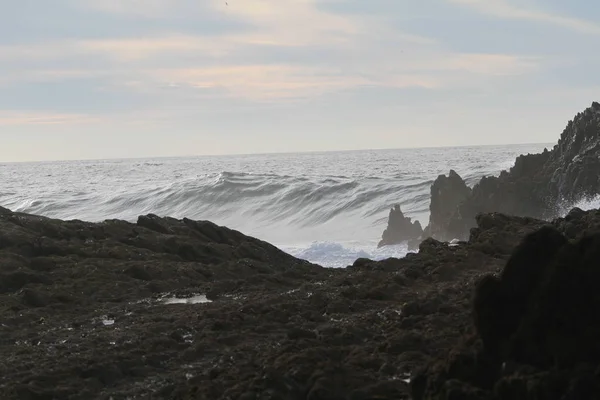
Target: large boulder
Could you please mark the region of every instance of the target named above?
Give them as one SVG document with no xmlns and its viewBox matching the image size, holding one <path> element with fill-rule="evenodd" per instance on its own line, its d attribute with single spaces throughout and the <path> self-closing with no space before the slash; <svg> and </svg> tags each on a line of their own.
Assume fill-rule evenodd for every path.
<svg viewBox="0 0 600 400">
<path fill-rule="evenodd" d="M 555 221 L 526 236 L 512 254 L 499 276 L 486 275 L 477 284 L 473 304 L 473 330 L 465 333 L 462 339 L 445 357 L 431 363 L 412 378 L 413 399 L 445 400 L 459 398 L 511 400 L 516 399 L 600 399 L 600 343 L 597 339 L 600 334 L 600 293 L 597 289 L 600 284 L 600 211 L 584 212 L 574 209 L 567 217 Z M 571 240 L 565 230 L 573 224 L 579 227 L 579 234 Z"/>
<path fill-rule="evenodd" d="M 379 242 L 378 247 L 382 247 L 388 245 L 392 245 L 399 244 L 406 241 L 414 243 L 420 239 L 423 233 L 422 227 L 419 221 L 412 222 L 410 217 L 406 217 L 401 210 L 400 205 L 395 205 L 390 211 L 388 221 L 388 226 L 382 236 L 382 240 Z"/>
</svg>

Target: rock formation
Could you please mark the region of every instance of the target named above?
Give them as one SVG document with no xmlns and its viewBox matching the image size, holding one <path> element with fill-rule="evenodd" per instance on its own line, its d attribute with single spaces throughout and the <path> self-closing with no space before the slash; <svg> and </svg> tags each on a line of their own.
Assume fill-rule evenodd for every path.
<svg viewBox="0 0 600 400">
<path fill-rule="evenodd" d="M 422 227 L 419 221 L 412 222 L 410 217 L 405 217 L 399 205 L 395 205 L 390 211 L 388 221 L 388 225 L 382 236 L 382 240 L 379 242 L 378 247 L 382 247 L 388 245 L 392 245 L 399 244 L 405 241 L 409 241 L 411 244 L 420 239 L 423 233 Z"/>
<path fill-rule="evenodd" d="M 0 210 L 0 360 L 0 399 L 86 399 L 90 398 L 217 399 L 409 399 L 411 390 L 416 398 L 438 399 L 445 390 L 465 399 L 467 394 L 489 396 L 493 389 L 506 394 L 500 398 L 525 399 L 535 397 L 518 393 L 523 388 L 548 391 L 547 383 L 558 383 L 560 392 L 585 400 L 586 385 L 595 385 L 597 345 L 589 342 L 596 337 L 597 299 L 595 267 L 596 239 L 580 239 L 600 230 L 600 212 L 575 210 L 553 223 L 555 242 L 538 233 L 535 246 L 521 245 L 520 256 L 510 255 L 523 238 L 549 224 L 541 220 L 495 214 L 479 214 L 469 241 L 449 244 L 429 238 L 420 244 L 419 252 L 402 259 L 358 260 L 349 268 L 326 269 L 288 255 L 269 244 L 208 222 L 143 216 L 135 223 L 113 220 L 97 223 L 58 220 Z M 491 314 L 503 315 L 515 339 L 494 332 Z M 512 292 L 519 293 L 517 313 L 506 312 L 498 302 Z M 501 344 L 498 352 L 489 355 L 475 326 L 490 340 Z M 500 273 L 509 260 L 512 267 L 486 285 L 476 285 L 487 275 Z M 560 381 L 547 368 L 549 356 L 558 361 Z M 556 249 L 557 264 L 545 265 L 549 249 Z M 477 291 L 477 319 L 473 320 L 472 294 Z M 498 357 L 506 357 L 503 379 L 498 378 L 503 366 Z M 173 297 L 189 299 L 183 304 L 172 304 Z M 561 235 L 578 244 L 561 244 Z M 532 347 L 533 337 L 546 339 Z M 572 392 L 562 391 L 566 382 Z"/>
<path fill-rule="evenodd" d="M 433 237 L 438 240 L 447 241 L 464 236 L 462 227 L 450 226 L 450 222 L 460 218 L 456 215 L 459 211 L 458 207 L 470 196 L 471 190 L 462 179 L 454 170 L 450 170 L 449 176 L 440 175 L 434 182 L 431 188 L 430 219 L 429 223 L 424 232 L 424 237 Z"/>
<path fill-rule="evenodd" d="M 470 194 L 466 195 L 465 183 L 452 171 L 448 177 L 439 177 L 432 186 L 431 215 L 430 225 L 425 228 L 425 236 L 430 236 L 442 240 L 448 240 L 453 238 L 464 239 L 468 238 L 470 229 L 476 226 L 476 214 L 496 212 L 518 216 L 525 216 L 542 219 L 551 219 L 559 216 L 565 205 L 600 194 L 600 103 L 594 102 L 590 107 L 569 122 L 561 135 L 557 145 L 550 151 L 546 149 L 540 154 L 521 155 L 516 159 L 515 164 L 509 171 L 504 171 L 497 177 L 484 177 L 473 188 Z M 441 193 L 439 187 L 452 186 Z"/>
<path fill-rule="evenodd" d="M 488 275 L 479 281 L 474 296 L 474 331 L 465 335 L 449 353 L 419 372 L 412 383 L 414 399 L 444 400 L 454 398 L 511 400 L 516 399 L 600 399 L 600 346 L 597 339 L 600 334 L 600 298 L 597 288 L 600 283 L 600 213 L 596 211 L 586 213 L 575 209 L 567 217 L 528 235 L 514 251 L 499 277 Z M 579 225 L 577 231 L 565 232 L 569 224 Z M 568 242 L 567 236 L 576 240 Z"/>
</svg>

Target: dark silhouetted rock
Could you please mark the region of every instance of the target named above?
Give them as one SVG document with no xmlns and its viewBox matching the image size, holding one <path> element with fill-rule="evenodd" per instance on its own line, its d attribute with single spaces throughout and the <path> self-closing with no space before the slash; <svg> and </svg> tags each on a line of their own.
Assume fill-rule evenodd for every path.
<svg viewBox="0 0 600 400">
<path fill-rule="evenodd" d="M 446 400 L 452 398 L 470 398 L 475 391 L 485 399 L 509 400 L 514 399 L 600 399 L 600 315 L 597 311 L 600 307 L 600 232 L 598 225 L 600 214 L 595 210 L 587 212 L 574 209 L 566 217 L 527 235 L 516 248 L 499 276 L 487 275 L 478 282 L 473 303 L 474 331 L 469 330 L 444 357 L 432 362 L 417 373 L 411 386 L 414 399 Z M 581 233 L 575 241 L 568 241 L 562 231 L 567 223 L 576 225 Z M 447 391 L 448 386 L 454 387 L 454 394 Z"/>
<path fill-rule="evenodd" d="M 388 245 L 392 245 L 399 244 L 406 241 L 410 241 L 411 246 L 414 246 L 421 237 L 423 233 L 422 227 L 419 221 L 412 222 L 410 217 L 405 217 L 401 210 L 399 205 L 395 205 L 390 211 L 388 221 L 388 226 L 382 235 L 382 239 L 379 243 L 378 247 L 382 247 Z"/>
<path fill-rule="evenodd" d="M 461 198 L 466 192 L 457 178 L 452 186 L 447 182 L 450 178 L 438 178 L 432 187 L 430 226 L 426 228 L 425 235 L 447 240 L 454 238 L 467 239 L 470 229 L 476 226 L 476 216 L 481 213 L 497 212 L 515 216 L 524 216 L 547 220 L 556 218 L 564 212 L 565 207 L 580 200 L 593 198 L 600 194 L 600 110 L 596 101 L 591 106 L 568 123 L 561 135 L 557 145 L 549 152 L 546 148 L 542 153 L 523 155 L 516 158 L 514 166 L 508 171 L 504 171 L 497 177 L 483 177 L 473 188 L 471 193 Z M 439 187 L 444 185 L 463 189 L 457 191 L 456 196 L 442 195 Z M 449 188 L 446 193 L 455 193 Z"/>
<path fill-rule="evenodd" d="M 514 333 L 521 322 L 522 314 L 527 308 L 531 296 L 541 282 L 546 267 L 567 242 L 566 238 L 553 227 L 547 226 L 526 236 L 524 240 L 517 246 L 505 267 L 499 279 L 489 275 L 481 281 L 476 291 L 474 302 L 474 321 L 486 349 L 491 352 L 501 350 L 504 344 Z"/>
<path fill-rule="evenodd" d="M 430 219 L 429 224 L 426 228 L 423 237 L 432 237 L 438 240 L 445 241 L 449 241 L 455 238 L 464 238 L 464 229 L 448 225 L 453 219 L 454 214 L 458 212 L 458 206 L 464 202 L 472 192 L 463 180 L 454 170 L 450 170 L 448 176 L 440 175 L 434 182 L 431 188 Z"/>
<path fill-rule="evenodd" d="M 357 260 L 351 268 L 324 268 L 290 256 L 268 243 L 209 222 L 145 216 L 136 223 L 114 220 L 97 223 L 58 220 L 19 213 L 0 213 L 0 399 L 46 398 L 50 399 L 135 398 L 172 399 L 409 399 L 410 389 L 415 399 L 527 399 L 598 398 L 598 385 L 598 325 L 597 239 L 592 235 L 600 230 L 600 211 L 575 211 L 551 223 L 532 218 L 513 217 L 497 213 L 478 215 L 468 242 L 448 243 L 429 238 L 420 243 L 420 250 L 401 259 Z"/>
</svg>

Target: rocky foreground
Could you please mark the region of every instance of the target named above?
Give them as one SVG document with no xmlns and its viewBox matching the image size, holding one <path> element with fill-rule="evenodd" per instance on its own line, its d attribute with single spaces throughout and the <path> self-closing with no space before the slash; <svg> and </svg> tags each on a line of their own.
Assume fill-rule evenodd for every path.
<svg viewBox="0 0 600 400">
<path fill-rule="evenodd" d="M 266 243 L 208 222 L 141 216 L 135 224 L 115 220 L 99 223 L 57 220 L 0 210 L 0 399 L 242 399 L 246 400 L 499 399 L 600 399 L 600 348 L 596 339 L 600 333 L 600 273 L 600 241 L 586 233 L 600 231 L 600 211 L 573 210 L 567 218 L 554 221 L 550 230 L 544 221 L 493 214 L 480 215 L 469 241 L 451 245 L 430 239 L 421 244 L 419 253 L 379 262 L 361 259 L 346 269 L 327 269 L 293 258 Z M 535 231 L 509 260 L 512 251 L 527 235 Z"/>
</svg>

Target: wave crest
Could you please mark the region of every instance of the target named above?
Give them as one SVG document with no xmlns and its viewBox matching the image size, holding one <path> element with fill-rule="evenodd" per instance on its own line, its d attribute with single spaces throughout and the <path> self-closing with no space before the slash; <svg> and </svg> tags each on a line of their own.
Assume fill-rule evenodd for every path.
<svg viewBox="0 0 600 400">
<path fill-rule="evenodd" d="M 390 206 L 402 199 L 403 211 L 412 216 L 427 215 L 430 180 L 418 180 L 413 178 L 409 181 L 378 177 L 353 178 L 342 176 L 296 176 L 225 171 L 196 176 L 192 178 L 175 180 L 163 186 L 145 184 L 134 187 L 123 187 L 111 192 L 97 192 L 93 190 L 78 194 L 66 192 L 36 199 L 25 199 L 4 205 L 17 211 L 39 214 L 68 219 L 73 218 L 98 221 L 110 218 L 134 220 L 140 215 L 149 213 L 197 219 L 206 219 L 254 234 L 269 227 L 274 230 L 308 229 L 313 231 L 335 221 L 345 221 L 337 227 L 346 232 L 351 240 L 357 232 L 351 228 L 355 220 L 356 227 L 365 226 L 364 219 L 373 230 L 370 237 L 378 238 Z M 267 232 L 260 237 L 278 240 L 279 234 Z M 323 229 L 323 235 L 328 235 L 328 229 Z"/>
</svg>

